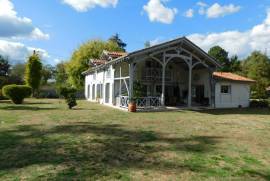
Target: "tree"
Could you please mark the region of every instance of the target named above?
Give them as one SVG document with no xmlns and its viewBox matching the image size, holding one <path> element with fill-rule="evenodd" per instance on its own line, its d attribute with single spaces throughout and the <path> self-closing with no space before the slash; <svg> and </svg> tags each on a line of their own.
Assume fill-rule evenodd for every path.
<svg viewBox="0 0 270 181">
<path fill-rule="evenodd" d="M 66 86 L 65 87 L 61 87 L 60 90 L 60 95 L 62 95 L 64 97 L 69 108 L 70 109 L 71 109 L 77 105 L 76 98 L 76 94 L 77 90 L 75 88 Z"/>
<path fill-rule="evenodd" d="M 230 59 L 230 69 L 229 67 L 230 72 L 234 72 L 239 73 L 242 71 L 241 62 L 238 58 L 238 56 L 234 55 L 236 56 L 232 56 Z"/>
<path fill-rule="evenodd" d="M 68 76 L 68 83 L 79 90 L 83 88 L 84 82 L 84 77 L 82 73 L 90 68 L 89 61 L 91 59 L 98 59 L 103 51 L 103 50 L 114 51 L 122 51 L 122 49 L 115 43 L 111 41 L 105 42 L 107 41 L 97 40 L 92 40 L 82 44 L 77 50 L 76 49 L 72 55 L 71 59 L 67 64 L 66 68 Z"/>
<path fill-rule="evenodd" d="M 8 76 L 9 70 L 11 65 L 9 63 L 8 58 L 4 58 L 4 57 L 0 55 L 0 76 L 4 76 L 4 77 Z"/>
<path fill-rule="evenodd" d="M 67 72 L 66 71 L 66 64 L 63 62 L 62 62 L 56 65 L 56 67 L 55 80 L 56 78 L 56 87 L 59 91 L 60 89 L 60 88 L 67 84 L 68 76 Z"/>
<path fill-rule="evenodd" d="M 243 73 L 248 77 L 252 79 L 256 80 L 256 82 L 252 87 L 253 97 L 256 98 L 266 98 L 267 96 L 266 88 L 269 86 L 270 82 L 270 59 L 265 55 L 258 51 L 254 51 L 243 63 Z"/>
<path fill-rule="evenodd" d="M 230 61 L 228 56 L 228 52 L 219 46 L 215 46 L 211 48 L 208 52 L 208 54 L 216 59 L 222 66 L 223 67 L 219 70 L 225 72 L 230 72 Z"/>
<path fill-rule="evenodd" d="M 13 84 L 23 84 L 24 82 L 25 67 L 26 65 L 22 63 L 17 63 L 19 64 L 16 64 L 11 67 L 10 74 L 10 78 Z"/>
<path fill-rule="evenodd" d="M 35 50 L 33 54 L 33 55 L 29 57 L 28 61 L 26 65 L 25 76 L 25 80 L 26 84 L 32 88 L 32 92 L 34 97 L 37 97 L 41 81 L 42 75 L 42 64 L 39 55 L 35 53 Z"/>
<path fill-rule="evenodd" d="M 146 41 L 144 44 L 144 47 L 147 48 L 151 47 L 151 42 L 150 41 Z"/>
<path fill-rule="evenodd" d="M 122 51 L 126 52 L 125 51 L 125 46 L 126 48 L 127 44 L 123 42 L 120 38 L 118 33 L 117 33 L 114 35 L 110 38 L 109 37 L 109 41 L 110 41 L 117 44 L 118 46 L 121 50 Z"/>
<path fill-rule="evenodd" d="M 53 79 L 55 76 L 56 72 L 55 67 L 52 67 L 54 66 L 47 64 L 49 65 L 43 66 L 42 71 L 42 84 L 45 85 L 46 85 L 49 79 Z"/>
</svg>

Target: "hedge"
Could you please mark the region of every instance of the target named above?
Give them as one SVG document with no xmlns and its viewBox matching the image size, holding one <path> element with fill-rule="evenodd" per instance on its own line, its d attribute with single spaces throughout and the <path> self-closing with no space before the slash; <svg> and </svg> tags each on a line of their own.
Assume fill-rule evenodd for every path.
<svg viewBox="0 0 270 181">
<path fill-rule="evenodd" d="M 8 85 L 3 87 L 2 90 L 4 96 L 10 99 L 11 99 L 14 104 L 22 104 L 24 99 L 31 96 L 32 92 L 32 91 L 31 87 L 24 85 L 18 85 L 12 84 L 14 85 Z"/>
<path fill-rule="evenodd" d="M 263 99 L 257 99 L 255 100 L 251 100 L 250 105 L 251 108 L 266 108 L 270 107 L 270 105 L 269 100 Z"/>
</svg>

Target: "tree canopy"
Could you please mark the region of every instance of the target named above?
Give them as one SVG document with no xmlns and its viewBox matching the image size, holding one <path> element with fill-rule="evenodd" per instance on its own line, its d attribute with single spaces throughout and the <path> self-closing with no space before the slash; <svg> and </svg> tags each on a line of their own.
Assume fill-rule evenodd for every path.
<svg viewBox="0 0 270 181">
<path fill-rule="evenodd" d="M 56 72 L 55 67 L 52 67 L 54 66 L 48 64 L 48 65 L 43 66 L 42 71 L 42 83 L 43 85 L 47 84 L 48 80 L 50 79 L 54 79 L 55 77 Z"/>
<path fill-rule="evenodd" d="M 56 86 L 57 90 L 60 90 L 60 88 L 65 86 L 67 84 L 68 76 L 67 72 L 66 71 L 66 64 L 63 62 L 59 63 L 56 66 L 56 75 L 55 73 Z"/>
<path fill-rule="evenodd" d="M 121 51 L 125 52 L 126 50 L 125 49 L 127 45 L 127 44 L 123 42 L 120 38 L 118 33 L 116 33 L 116 34 L 110 37 L 109 40 L 110 41 L 117 44 L 118 46 L 121 50 Z"/>
<path fill-rule="evenodd" d="M 228 56 L 228 52 L 219 46 L 215 46 L 211 48 L 208 52 L 208 54 L 216 59 L 222 66 L 223 67 L 219 70 L 226 72 L 229 72 L 230 70 L 230 61 Z"/>
<path fill-rule="evenodd" d="M 11 65 L 9 63 L 8 58 L 4 58 L 4 57 L 0 55 L 0 76 L 7 76 L 9 72 L 10 67 Z"/>
<path fill-rule="evenodd" d="M 91 40 L 87 42 L 82 44 L 79 48 L 74 51 L 70 60 L 67 64 L 68 81 L 70 84 L 78 89 L 82 89 L 84 84 L 84 77 L 81 72 L 83 72 L 90 68 L 89 61 L 91 59 L 98 59 L 103 51 L 103 50 L 114 51 L 122 51 L 122 48 L 118 46 L 119 45 L 112 41 L 93 40 Z"/>
<path fill-rule="evenodd" d="M 214 46 L 209 50 L 208 54 L 215 58 L 220 64 L 222 66 L 219 70 L 219 71 L 226 72 L 238 72 L 238 74 L 241 70 L 241 61 L 239 61 L 238 56 L 231 56 L 233 57 L 229 58 L 229 53 L 224 49 L 219 46 Z"/>
<path fill-rule="evenodd" d="M 243 61 L 243 72 L 246 76 L 255 80 L 256 80 L 256 83 L 252 86 L 253 96 L 255 98 L 263 98 L 267 97 L 266 87 L 269 86 L 270 82 L 270 59 L 265 55 L 258 51 L 254 51 L 249 57 Z"/>
</svg>

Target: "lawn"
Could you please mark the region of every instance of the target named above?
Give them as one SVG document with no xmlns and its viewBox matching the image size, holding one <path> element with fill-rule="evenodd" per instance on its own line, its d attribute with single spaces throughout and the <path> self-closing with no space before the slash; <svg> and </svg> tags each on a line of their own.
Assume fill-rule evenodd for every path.
<svg viewBox="0 0 270 181">
<path fill-rule="evenodd" d="M 74 110 L 68 110 L 63 101 L 55 100 L 43 100 L 27 99 L 24 105 L 19 106 L 13 105 L 7 101 L 0 102 L 0 180 L 270 180 L 270 109 L 260 109 L 217 110 L 196 112 L 187 110 L 171 112 L 139 113 L 129 113 L 80 100 L 78 107 Z"/>
</svg>

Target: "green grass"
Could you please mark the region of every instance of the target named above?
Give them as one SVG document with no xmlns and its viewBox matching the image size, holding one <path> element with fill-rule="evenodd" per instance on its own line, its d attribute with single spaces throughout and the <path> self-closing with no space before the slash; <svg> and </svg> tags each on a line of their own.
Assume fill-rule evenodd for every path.
<svg viewBox="0 0 270 181">
<path fill-rule="evenodd" d="M 43 100 L 27 99 L 24 105 L 16 106 L 7 101 L 0 102 L 0 180 L 270 180 L 270 109 L 242 109 L 202 111 L 198 112 L 185 110 L 172 112 L 137 113 L 127 113 L 100 105 L 89 103 L 85 101 L 79 101 L 76 110 L 68 110 L 63 100 Z"/>
</svg>

